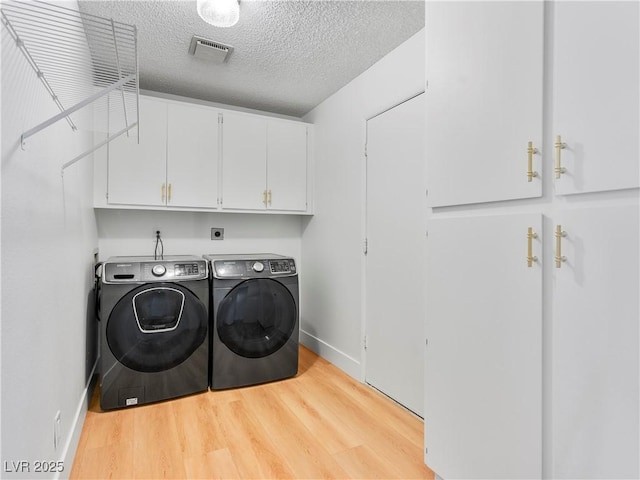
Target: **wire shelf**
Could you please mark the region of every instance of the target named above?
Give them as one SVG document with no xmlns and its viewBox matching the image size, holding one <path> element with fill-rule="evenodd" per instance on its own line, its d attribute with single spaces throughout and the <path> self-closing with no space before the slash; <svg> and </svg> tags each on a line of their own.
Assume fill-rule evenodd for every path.
<svg viewBox="0 0 640 480">
<path fill-rule="evenodd" d="M 36 0 L 27 1 L 3 0 L 0 9 L 2 22 L 56 105 L 60 113 L 22 133 L 21 143 L 24 147 L 26 139 L 59 120 L 65 119 L 74 131 L 79 129 L 73 113 L 91 104 L 101 112 L 106 110 L 107 122 L 100 127 L 95 121 L 91 129 L 107 133 L 107 139 L 65 164 L 63 169 L 81 159 L 118 136 L 125 133 L 138 124 L 139 87 L 138 82 L 137 33 L 136 26 L 122 23 Z"/>
</svg>

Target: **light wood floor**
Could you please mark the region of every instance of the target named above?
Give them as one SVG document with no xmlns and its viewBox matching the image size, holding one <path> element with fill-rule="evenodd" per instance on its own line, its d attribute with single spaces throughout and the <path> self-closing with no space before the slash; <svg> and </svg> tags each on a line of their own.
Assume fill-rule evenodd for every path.
<svg viewBox="0 0 640 480">
<path fill-rule="evenodd" d="M 322 478 L 363 479 L 379 478 L 432 479 L 434 474 L 423 464 L 423 421 L 375 390 L 354 380 L 306 348 L 301 347 L 299 374 L 294 378 L 253 387 L 211 392 L 129 409 L 101 412 L 97 391 L 87 413 L 70 479 L 195 478 L 218 479 L 318 479 Z"/>
</svg>

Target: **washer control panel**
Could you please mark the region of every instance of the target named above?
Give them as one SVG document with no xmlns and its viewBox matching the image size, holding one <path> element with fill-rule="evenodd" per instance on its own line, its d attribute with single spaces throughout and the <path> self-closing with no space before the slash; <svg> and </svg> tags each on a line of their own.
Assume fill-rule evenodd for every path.
<svg viewBox="0 0 640 480">
<path fill-rule="evenodd" d="M 153 260 L 137 262 L 131 262 L 125 261 L 108 262 L 104 264 L 103 273 L 103 281 L 106 283 L 136 283 L 164 281 L 181 281 L 206 279 L 208 275 L 207 270 L 207 263 L 203 260 Z"/>
<path fill-rule="evenodd" d="M 247 260 L 241 259 L 217 260 L 213 260 L 213 273 L 216 278 L 270 278 L 282 276 L 292 276 L 297 274 L 294 258 L 284 258 L 282 259 L 253 259 Z"/>
</svg>

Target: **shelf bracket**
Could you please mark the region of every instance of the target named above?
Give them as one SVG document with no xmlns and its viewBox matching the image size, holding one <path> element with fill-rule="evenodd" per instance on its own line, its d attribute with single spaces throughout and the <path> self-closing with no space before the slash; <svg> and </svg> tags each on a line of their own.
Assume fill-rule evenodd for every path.
<svg viewBox="0 0 640 480">
<path fill-rule="evenodd" d="M 128 75 L 128 76 L 97 93 L 89 97 L 75 105 L 67 109 L 23 133 L 21 137 L 21 144 L 24 146 L 26 139 L 63 118 L 67 117 L 72 113 L 84 107 L 112 91 L 135 79 L 135 75 Z"/>
<path fill-rule="evenodd" d="M 64 118 L 75 132 L 79 129 L 77 124 L 82 123 L 83 118 L 70 117 L 74 113 L 119 89 L 122 102 L 121 111 L 108 110 L 108 126 L 104 129 L 97 126 L 95 121 L 88 120 L 86 130 L 100 131 L 108 136 L 107 140 L 97 145 L 66 163 L 63 169 L 74 163 L 139 124 L 139 75 L 137 45 L 137 30 L 135 26 L 84 13 L 77 9 L 64 7 L 37 0 L 3 0 L 0 4 L 0 19 L 21 53 L 61 112 L 21 134 L 20 145 L 24 150 L 28 138 Z"/>
</svg>

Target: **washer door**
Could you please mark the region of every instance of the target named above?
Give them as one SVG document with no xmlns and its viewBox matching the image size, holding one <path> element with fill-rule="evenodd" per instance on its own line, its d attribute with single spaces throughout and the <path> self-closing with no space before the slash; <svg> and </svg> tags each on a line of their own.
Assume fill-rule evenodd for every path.
<svg viewBox="0 0 640 480">
<path fill-rule="evenodd" d="M 206 339 L 208 322 L 205 306 L 191 291 L 177 284 L 163 284 L 143 285 L 131 291 L 120 299 L 110 314 L 106 329 L 107 342 L 111 351 L 119 362 L 131 369 L 142 372 L 157 372 L 170 369 L 180 364 L 192 355 L 195 351 Z"/>
<path fill-rule="evenodd" d="M 230 291 L 221 302 L 218 309 L 216 326 L 218 335 L 223 344 L 238 355 L 249 358 L 261 358 L 272 354 L 281 348 L 290 338 L 294 330 L 297 319 L 297 310 L 293 297 L 287 288 L 277 281 L 269 279 L 250 279 L 239 284 Z"/>
</svg>

